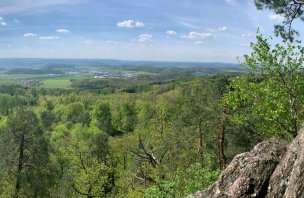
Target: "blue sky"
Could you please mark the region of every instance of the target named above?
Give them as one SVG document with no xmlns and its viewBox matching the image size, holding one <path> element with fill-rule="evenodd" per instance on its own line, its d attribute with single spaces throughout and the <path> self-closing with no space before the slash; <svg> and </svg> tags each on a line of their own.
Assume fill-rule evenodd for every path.
<svg viewBox="0 0 304 198">
<path fill-rule="evenodd" d="M 281 21 L 281 17 L 267 11 L 257 11 L 254 6 L 253 0 L 0 0 L 0 58 L 10 57 L 41 58 L 91 58 L 137 60 L 189 61 L 208 61 L 237 62 L 236 57 L 250 52 L 249 43 L 255 40 L 257 26 L 266 36 L 273 36 L 273 25 Z M 302 33 L 303 26 L 296 24 L 298 30 Z"/>
</svg>

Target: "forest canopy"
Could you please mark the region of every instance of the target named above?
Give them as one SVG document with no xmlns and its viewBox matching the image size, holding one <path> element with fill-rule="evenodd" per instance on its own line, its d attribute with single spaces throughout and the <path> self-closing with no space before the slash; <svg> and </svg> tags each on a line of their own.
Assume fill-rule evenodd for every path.
<svg viewBox="0 0 304 198">
<path fill-rule="evenodd" d="M 154 67 L 126 66 L 133 72 L 138 71 L 140 75 L 126 75 L 123 70 L 119 70 L 119 75 L 108 72 L 101 72 L 92 79 L 80 78 L 71 80 L 69 89 L 54 89 L 28 85 L 15 81 L 4 81 L 0 84 L 0 196 L 17 198 L 30 197 L 84 197 L 91 198 L 102 197 L 135 198 L 184 197 L 197 191 L 207 188 L 217 179 L 221 171 L 226 167 L 236 154 L 247 151 L 262 140 L 275 136 L 290 140 L 296 136 L 304 120 L 304 48 L 300 41 L 296 41 L 297 31 L 292 28 L 293 21 L 297 19 L 303 20 L 303 1 L 298 0 L 288 1 L 254 0 L 258 9 L 269 9 L 284 17 L 284 21 L 275 27 L 276 35 L 281 36 L 285 42 L 274 45 L 272 38 L 267 38 L 258 32 L 255 42 L 251 42 L 251 52 L 239 59 L 243 68 L 231 73 L 231 66 L 225 69 L 203 68 Z M 31 69 L 18 68 L 7 70 L 5 74 L 51 74 L 58 75 L 64 73 L 57 68 Z M 75 68 L 73 75 L 78 75 Z"/>
</svg>

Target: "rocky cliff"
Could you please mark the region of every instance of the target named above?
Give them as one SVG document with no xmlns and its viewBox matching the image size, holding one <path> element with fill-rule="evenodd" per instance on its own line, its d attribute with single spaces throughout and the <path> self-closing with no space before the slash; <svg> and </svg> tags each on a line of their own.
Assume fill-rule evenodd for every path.
<svg viewBox="0 0 304 198">
<path fill-rule="evenodd" d="M 211 187 L 204 191 L 189 196 L 186 198 L 254 198 L 304 198 L 304 129 L 302 129 L 297 136 L 289 145 L 287 141 L 275 138 L 263 142 L 256 145 L 252 151 L 245 153 L 236 156 L 222 173 L 219 178 Z"/>
</svg>

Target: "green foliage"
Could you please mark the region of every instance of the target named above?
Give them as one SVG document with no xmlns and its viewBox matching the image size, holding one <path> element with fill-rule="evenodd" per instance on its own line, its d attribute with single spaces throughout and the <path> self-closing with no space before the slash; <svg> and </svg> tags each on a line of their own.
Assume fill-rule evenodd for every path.
<svg viewBox="0 0 304 198">
<path fill-rule="evenodd" d="M 125 103 L 124 105 L 123 103 L 122 114 L 123 119 L 122 122 L 123 124 L 122 129 L 127 132 L 133 132 L 135 128 L 137 120 L 137 115 L 134 103 Z"/>
<path fill-rule="evenodd" d="M 74 124 L 78 123 L 82 123 L 84 115 L 84 109 L 83 105 L 79 102 L 76 102 L 68 105 L 66 110 L 65 111 L 66 120 L 73 123 Z"/>
<path fill-rule="evenodd" d="M 106 147 L 101 145 L 107 144 L 107 141 L 97 141 L 103 139 L 97 137 L 102 137 L 99 131 L 93 128 L 84 127 L 77 123 L 70 132 L 64 125 L 58 125 L 52 135 L 51 140 L 54 150 L 52 158 L 58 165 L 58 168 L 61 172 L 60 181 L 59 179 L 60 185 L 58 185 L 56 191 L 67 192 L 69 188 L 73 196 L 79 197 L 83 196 L 92 197 L 102 197 L 107 194 L 112 185 L 110 178 L 111 170 L 105 163 L 106 155 L 103 150 L 99 150 Z M 68 189 L 61 189 L 61 186 L 63 186 Z"/>
<path fill-rule="evenodd" d="M 150 198 L 162 197 L 166 198 L 175 197 L 184 197 L 188 195 L 209 187 L 217 178 L 219 174 L 219 170 L 214 170 L 210 167 L 212 167 L 210 159 L 206 158 L 207 164 L 203 169 L 200 163 L 193 164 L 186 169 L 181 169 L 177 170 L 173 177 L 169 180 L 161 180 L 157 182 L 157 185 L 152 186 L 145 191 L 145 197 Z"/>
<path fill-rule="evenodd" d="M 22 175 L 19 180 L 21 184 L 20 197 L 27 193 L 31 198 L 36 196 L 32 194 L 37 192 L 37 197 L 139 197 L 183 197 L 198 190 L 206 188 L 217 178 L 220 169 L 223 165 L 220 154 L 219 137 L 223 131 L 222 126 L 227 128 L 223 137 L 225 141 L 221 148 L 225 150 L 228 161 L 239 151 L 245 151 L 256 141 L 245 128 L 235 127 L 222 111 L 223 107 L 219 100 L 226 91 L 227 77 L 223 76 L 203 78 L 199 77 L 182 80 L 170 81 L 166 78 L 157 82 L 148 81 L 138 85 L 128 84 L 128 80 L 120 82 L 125 87 L 133 87 L 135 91 L 128 92 L 121 89 L 123 87 L 114 88 L 122 92 L 104 94 L 95 90 L 72 90 L 38 89 L 32 88 L 20 93 L 20 87 L 11 87 L 10 92 L 15 94 L 0 94 L 0 104 L 4 105 L 0 110 L 0 151 L 3 156 L 0 163 L 0 197 L 14 197 L 17 175 Z M 24 134 L 29 143 L 25 149 L 26 161 L 35 157 L 36 161 L 30 161 L 36 169 L 25 166 L 19 173 L 16 168 L 20 138 L 12 135 L 17 132 Z M 15 113 L 16 109 L 23 109 L 26 113 Z"/>
<path fill-rule="evenodd" d="M 103 131 L 110 135 L 114 135 L 115 133 L 115 131 L 112 124 L 112 116 L 110 107 L 109 103 L 108 103 L 101 101 L 97 101 L 94 108 L 92 112 L 92 116 L 95 120 L 97 127 Z"/>
<path fill-rule="evenodd" d="M 224 98 L 225 102 L 231 109 L 234 114 L 234 120 L 238 123 L 255 123 L 257 132 L 261 133 L 268 136 L 277 135 L 283 136 L 288 138 L 296 135 L 300 127 L 301 121 L 303 120 L 304 90 L 304 77 L 303 73 L 304 55 L 303 56 L 304 48 L 300 46 L 300 43 L 293 45 L 289 43 L 281 45 L 278 44 L 272 47 L 267 39 L 263 39 L 262 35 L 257 35 L 257 43 L 252 43 L 253 52 L 249 55 L 245 55 L 243 65 L 249 69 L 249 73 L 241 77 L 232 79 L 230 91 Z"/>
<path fill-rule="evenodd" d="M 49 147 L 44 134 L 39 125 L 38 119 L 34 112 L 27 110 L 18 110 L 8 117 L 6 126 L 1 136 L 1 152 L 2 180 L 4 187 L 2 193 L 9 197 L 16 196 L 14 197 L 37 196 L 42 197 L 47 196 L 49 188 L 54 184 L 52 184 L 53 180 L 48 178 L 50 176 L 52 168 L 50 166 L 49 153 L 48 155 Z"/>
<path fill-rule="evenodd" d="M 40 115 L 42 124 L 45 129 L 50 129 L 51 126 L 54 122 L 56 118 L 53 112 L 49 110 L 46 110 L 42 112 L 41 113 Z"/>
<path fill-rule="evenodd" d="M 104 163 L 100 163 L 97 157 L 92 156 L 91 151 L 92 153 L 92 149 L 85 141 L 77 140 L 71 140 L 71 147 L 68 149 L 69 153 L 68 160 L 69 158 L 69 165 L 68 174 L 71 178 L 71 184 L 76 193 L 80 195 L 84 195 L 88 197 L 102 197 L 106 195 L 105 189 L 108 181 L 108 177 L 110 170 Z"/>
</svg>

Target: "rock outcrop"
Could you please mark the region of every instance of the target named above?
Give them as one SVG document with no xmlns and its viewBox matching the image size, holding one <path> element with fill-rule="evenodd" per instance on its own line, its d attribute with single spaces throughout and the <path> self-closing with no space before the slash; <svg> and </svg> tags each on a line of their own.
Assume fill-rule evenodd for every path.
<svg viewBox="0 0 304 198">
<path fill-rule="evenodd" d="M 269 186 L 268 187 L 267 198 L 304 198 L 304 128 L 299 133 L 299 134 L 289 145 L 285 154 L 273 173 L 270 178 Z"/>
<path fill-rule="evenodd" d="M 204 191 L 188 196 L 187 198 L 254 198 L 304 198 L 304 128 L 299 133 L 299 134 L 289 145 L 287 141 L 274 138 L 257 144 L 251 152 L 244 153 L 236 156 L 222 173 L 217 181 L 209 188 Z"/>
</svg>

